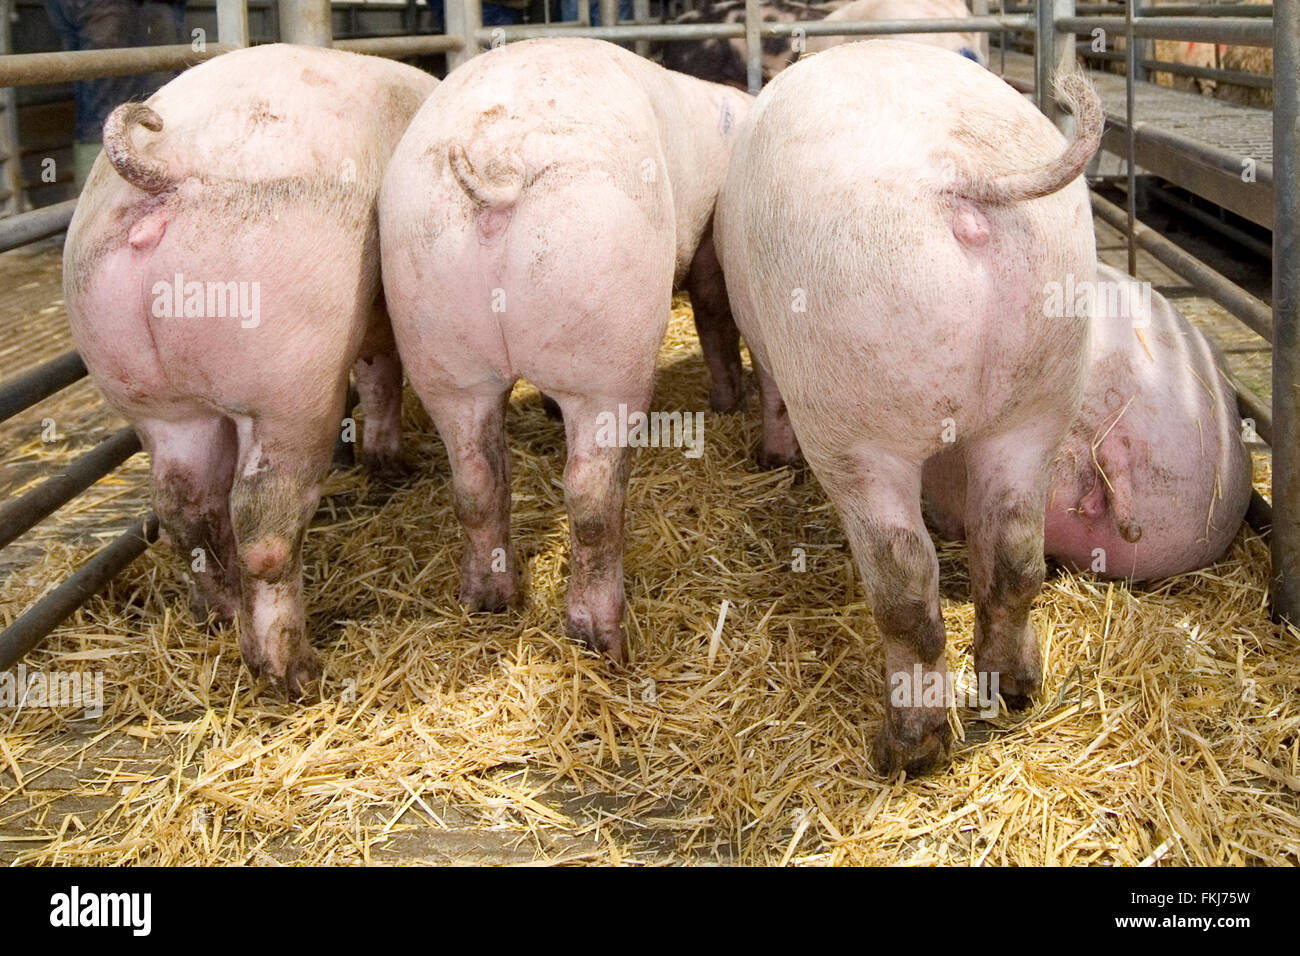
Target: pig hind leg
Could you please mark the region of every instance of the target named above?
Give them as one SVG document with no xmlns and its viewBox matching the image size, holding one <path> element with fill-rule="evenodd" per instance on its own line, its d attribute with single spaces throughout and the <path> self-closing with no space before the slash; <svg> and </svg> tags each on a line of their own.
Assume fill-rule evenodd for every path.
<svg viewBox="0 0 1300 956">
<path fill-rule="evenodd" d="M 842 518 L 884 644 L 885 722 L 875 741 L 874 759 L 878 772 L 887 776 L 903 768 L 910 774 L 923 773 L 946 759 L 950 733 L 947 721 L 945 631 L 939 606 L 937 557 L 923 520 L 920 503 L 921 465 L 873 449 L 840 458 L 817 471 Z"/>
<path fill-rule="evenodd" d="M 355 365 L 358 392 L 365 417 L 365 425 L 362 437 L 364 463 L 369 471 L 383 481 L 396 482 L 408 476 L 411 470 L 401 453 L 402 368 L 387 316 L 383 313 L 376 321 Z"/>
<path fill-rule="evenodd" d="M 424 395 L 425 404 L 447 448 L 452 470 L 455 512 L 464 530 L 465 540 L 461 563 L 460 602 L 473 611 L 498 611 L 521 604 L 522 597 L 518 562 L 510 533 L 510 457 L 506 442 L 505 410 L 511 388 L 505 387 L 438 395 Z"/>
<path fill-rule="evenodd" d="M 759 468 L 766 469 L 798 465 L 802 460 L 802 454 L 790 420 L 785 402 L 774 379 L 755 358 L 755 375 L 758 382 L 762 412 L 762 442 L 758 455 Z"/>
<path fill-rule="evenodd" d="M 564 475 L 571 544 L 570 578 L 566 612 L 566 630 L 570 637 L 622 664 L 627 660 L 626 643 L 622 623 L 626 606 L 623 573 L 623 524 L 631 455 L 629 448 L 605 447 L 597 440 L 599 416 L 625 404 L 630 415 L 648 409 L 649 386 L 643 394 L 596 400 L 589 397 L 566 396 L 559 398 L 566 426 L 567 458 Z"/>
<path fill-rule="evenodd" d="M 239 467 L 230 494 L 230 508 L 244 582 L 240 619 L 240 647 L 251 672 L 284 681 L 289 694 L 296 697 L 308 696 L 321 667 L 308 639 L 303 596 L 302 544 L 309 523 L 319 504 L 322 481 L 328 470 L 335 429 L 341 410 L 341 403 L 322 414 L 301 413 L 301 418 L 284 417 L 241 421 Z"/>
<path fill-rule="evenodd" d="M 151 457 L 154 506 L 167 537 L 193 576 L 190 604 L 196 620 L 203 622 L 211 615 L 219 623 L 233 622 L 239 611 L 240 578 L 228 498 L 234 475 L 237 447 L 233 423 L 217 415 L 206 415 L 183 422 L 139 421 L 136 426 Z"/>
<path fill-rule="evenodd" d="M 741 410 L 744 404 L 744 395 L 738 330 L 731 312 L 724 279 L 715 251 L 711 231 L 704 238 L 692 262 L 685 283 L 691 300 L 694 320 L 704 359 L 711 376 L 710 407 L 715 412 L 731 413 Z"/>
<path fill-rule="evenodd" d="M 997 674 L 999 692 L 1008 705 L 1017 709 L 1027 705 L 1040 688 L 1042 672 L 1041 649 L 1029 618 L 1030 607 L 1044 580 L 1043 532 L 1049 471 L 1056 445 L 1038 435 L 1017 431 L 976 443 L 966 450 L 968 473 L 966 495 L 966 520 L 973 599 L 976 609 L 974 652 L 977 675 Z"/>
</svg>

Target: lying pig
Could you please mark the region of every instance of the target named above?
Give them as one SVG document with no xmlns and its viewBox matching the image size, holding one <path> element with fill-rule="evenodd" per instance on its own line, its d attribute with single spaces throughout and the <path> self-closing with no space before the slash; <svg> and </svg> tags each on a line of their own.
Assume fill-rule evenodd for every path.
<svg viewBox="0 0 1300 956">
<path fill-rule="evenodd" d="M 195 612 L 238 621 L 242 656 L 253 672 L 285 680 L 291 693 L 302 694 L 318 667 L 305 630 L 300 551 L 339 429 L 350 367 L 355 361 L 366 422 L 363 448 L 372 465 L 387 470 L 398 464 L 401 372 L 380 296 L 375 201 L 383 166 L 409 120 L 437 81 L 418 70 L 383 59 L 324 49 L 273 45 L 232 51 L 185 72 L 144 102 L 123 104 L 105 121 L 104 149 L 80 198 L 64 247 L 64 289 L 72 335 L 92 375 L 113 407 L 133 422 L 151 458 L 154 504 L 166 534 L 195 572 Z"/>
<path fill-rule="evenodd" d="M 1205 566 L 1221 556 L 1239 529 L 1251 495 L 1251 461 L 1242 441 L 1235 395 L 1222 374 L 1212 344 L 1163 298 L 1110 266 L 1098 265 L 1092 328 L 1091 364 L 1083 405 L 1053 466 L 1047 499 L 1044 546 L 1046 554 L 1071 567 L 1115 577 L 1146 579 L 1165 577 Z M 944 537 L 963 538 L 967 476 L 961 453 L 952 450 L 926 462 L 924 486 L 928 515 Z"/>
<path fill-rule="evenodd" d="M 946 684 L 944 623 L 940 614 L 935 551 L 921 514 L 922 465 L 954 435 L 969 468 L 968 501 L 972 589 L 976 607 L 975 666 L 1012 706 L 1023 706 L 1040 686 L 1042 662 L 1028 612 L 1044 575 L 1043 520 L 1050 467 L 1081 403 L 1088 358 L 1088 316 L 1049 314 L 1042 291 L 1050 282 L 1093 281 L 1095 251 L 1087 189 L 1079 175 L 1099 142 L 1103 116 L 1095 92 L 1076 75 L 1060 84 L 1077 120 L 1077 137 L 1067 144 L 1051 123 L 994 74 L 953 53 L 914 43 L 877 40 L 840 46 L 788 68 L 757 98 L 736 145 L 716 213 L 715 236 L 737 323 L 751 350 L 762 397 L 766 459 L 793 460 L 801 449 L 841 516 L 884 641 L 887 719 L 875 743 L 878 770 L 921 772 L 943 758 L 949 736 L 945 702 L 895 695 L 916 673 L 927 687 Z"/>
<path fill-rule="evenodd" d="M 688 280 L 705 249 L 715 200 L 749 98 L 736 90 L 673 73 L 607 42 L 582 39 L 531 40 L 492 50 L 453 71 L 414 118 L 385 175 L 379 203 L 384 287 L 403 364 L 450 452 L 456 512 L 466 533 L 459 598 L 472 609 L 498 610 L 521 600 L 519 571 L 509 532 L 510 492 L 503 409 L 515 380 L 526 379 L 559 402 L 568 441 L 565 483 L 572 552 L 566 621 L 567 633 L 619 661 L 625 660 L 622 519 L 631 454 L 601 436 L 606 416 L 644 413 L 650 400 L 657 353 L 665 332 L 672 287 Z"/>
</svg>

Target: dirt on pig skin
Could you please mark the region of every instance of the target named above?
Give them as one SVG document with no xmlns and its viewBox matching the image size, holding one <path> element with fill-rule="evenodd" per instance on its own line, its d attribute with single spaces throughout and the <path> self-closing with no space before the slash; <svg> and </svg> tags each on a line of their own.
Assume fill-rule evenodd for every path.
<svg viewBox="0 0 1300 956">
<path fill-rule="evenodd" d="M 689 287 L 713 383 L 709 402 L 717 410 L 738 410 L 742 401 L 739 343 L 710 237 L 715 200 L 749 97 L 732 89 L 672 73 L 607 42 L 569 39 L 525 41 L 487 52 L 451 74 L 416 115 L 386 171 L 379 204 L 384 286 L 397 343 L 413 387 L 439 430 L 451 460 L 456 509 L 464 534 L 460 600 L 473 611 L 516 606 L 524 594 L 510 529 L 510 479 L 503 410 L 513 383 L 523 378 L 540 389 L 564 421 L 567 453 L 564 480 L 571 553 L 565 627 L 569 635 L 619 663 L 627 661 L 622 522 L 632 450 L 602 437 L 604 419 L 647 412 L 673 288 Z"/>
<path fill-rule="evenodd" d="M 362 437 L 365 460 L 387 476 L 400 472 L 401 370 L 380 292 L 375 201 L 382 171 L 407 122 L 438 81 L 393 61 L 330 50 L 275 44 L 230 52 L 186 71 L 143 103 L 123 104 L 105 123 L 105 148 L 78 203 L 64 250 L 64 288 L 73 339 L 109 404 L 133 423 L 151 460 L 155 506 L 166 536 L 192 568 L 196 614 L 238 618 L 240 650 L 251 672 L 279 683 L 293 696 L 309 695 L 320 668 L 305 625 L 301 546 L 343 417 L 349 370 L 355 364 L 366 424 Z"/>
<path fill-rule="evenodd" d="M 1100 142 L 1103 118 L 1098 97 L 1081 77 L 1065 77 L 1058 86 L 1077 119 L 1076 137 L 1068 142 L 1011 88 L 965 56 L 915 43 L 877 40 L 836 47 L 783 71 L 758 97 L 738 141 L 716 213 L 714 235 L 737 322 L 753 357 L 764 417 L 762 461 L 783 462 L 802 454 L 839 511 L 883 642 L 886 718 L 875 744 L 876 769 L 884 775 L 933 769 L 945 760 L 949 731 L 945 704 L 909 694 L 913 674 L 933 686 L 948 685 L 935 549 L 921 515 L 924 464 L 955 441 L 969 469 L 970 580 L 977 613 L 974 653 L 977 674 L 997 675 L 1007 705 L 1026 705 L 1040 689 L 1043 662 L 1028 611 L 1044 577 L 1043 525 L 1049 470 L 1083 397 L 1089 333 L 1088 315 L 1051 315 L 1044 291 L 1052 282 L 1093 280 L 1095 250 L 1087 190 L 1079 176 Z"/>
</svg>

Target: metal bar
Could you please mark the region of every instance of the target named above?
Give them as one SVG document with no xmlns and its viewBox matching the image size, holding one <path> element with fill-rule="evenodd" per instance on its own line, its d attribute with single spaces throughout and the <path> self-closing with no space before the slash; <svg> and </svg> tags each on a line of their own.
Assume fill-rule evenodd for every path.
<svg viewBox="0 0 1300 956">
<path fill-rule="evenodd" d="M 651 21 L 649 0 L 633 0 L 633 20 L 636 25 L 650 25 Z M 650 53 L 649 42 L 642 40 L 635 43 L 635 51 L 639 56 L 648 57 Z M 617 19 L 608 21 L 613 24 L 617 23 Z"/>
<path fill-rule="evenodd" d="M 237 47 L 249 46 L 248 6 L 246 0 L 216 0 L 216 11 L 218 27 L 218 42 Z"/>
<path fill-rule="evenodd" d="M 1268 404 L 1224 366 L 1220 371 L 1236 393 L 1238 410 L 1243 419 L 1248 418 L 1253 421 L 1256 434 L 1264 441 L 1271 445 L 1273 436 L 1273 420 Z"/>
<path fill-rule="evenodd" d="M 976 16 L 988 16 L 990 13 L 990 7 L 989 0 L 971 0 L 970 5 L 971 13 Z M 989 35 L 986 33 L 982 33 L 979 38 L 980 48 L 979 53 L 985 63 L 989 62 L 990 49 L 989 44 Z"/>
<path fill-rule="evenodd" d="M 21 164 L 18 154 L 20 150 L 20 140 L 17 110 L 17 95 L 15 89 L 7 88 L 0 92 L 0 106 L 5 114 L 0 119 L 0 128 L 6 153 L 0 160 L 0 166 L 6 197 L 0 203 L 3 207 L 0 211 L 7 217 L 22 213 L 28 206 L 22 187 Z M 17 17 L 12 0 L 3 0 L 0 4 L 0 54 L 12 54 L 12 29 Z"/>
<path fill-rule="evenodd" d="M 1270 46 L 1273 36 L 1273 23 L 1257 19 L 1228 17 L 1209 19 L 1186 17 L 1148 17 L 1138 16 L 1133 18 L 1135 36 L 1143 38 L 1254 46 Z M 1056 26 L 1063 31 L 1088 34 L 1097 26 L 1117 34 L 1125 29 L 1125 17 L 1118 16 L 1060 18 Z"/>
<path fill-rule="evenodd" d="M 65 231 L 70 223 L 77 201 L 74 199 L 0 220 L 0 252 L 7 251 Z"/>
<path fill-rule="evenodd" d="M 0 548 L 4 547 L 142 449 L 133 427 L 123 428 L 77 459 L 65 469 L 49 478 L 32 490 L 0 507 Z"/>
<path fill-rule="evenodd" d="M 1007 30 L 1037 31 L 1037 24 L 1034 18 L 1027 16 L 987 16 L 989 17 L 904 19 L 871 21 L 824 21 L 764 22 L 761 28 L 762 36 L 790 36 L 797 28 L 809 36 L 859 36 L 923 33 L 941 33 L 992 32 Z"/>
<path fill-rule="evenodd" d="M 1273 85 L 1273 76 L 1211 67 L 1203 67 L 1153 59 L 1144 59 L 1141 64 L 1148 72 L 1165 72 L 1177 75 L 1211 80 L 1263 89 L 1271 89 Z M 1091 42 L 1081 41 L 1076 45 L 1080 56 L 1088 60 L 1118 61 L 1126 59 L 1126 53 L 1113 51 L 1098 52 L 1091 50 Z"/>
<path fill-rule="evenodd" d="M 491 30 L 483 30 L 481 0 L 462 0 L 464 9 L 464 19 L 463 50 L 467 57 L 477 56 L 481 51 L 480 43 L 484 42 L 491 43 L 494 39 L 491 35 L 501 29 L 495 27 Z M 580 6 L 585 9 L 589 9 L 589 0 L 581 0 Z M 480 34 L 488 34 L 482 38 Z"/>
<path fill-rule="evenodd" d="M 0 87 L 31 86 L 120 75 L 143 74 L 160 71 L 181 70 L 236 48 L 224 43 L 210 43 L 201 51 L 197 51 L 189 44 L 103 50 L 63 51 L 0 56 Z"/>
<path fill-rule="evenodd" d="M 618 14 L 618 0 L 599 0 L 598 8 L 600 24 L 607 26 L 612 26 L 617 25 L 619 21 Z"/>
<path fill-rule="evenodd" d="M 1273 139 L 1275 212 L 1273 274 L 1274 331 L 1272 361 L 1272 397 L 1274 437 L 1272 478 L 1273 530 L 1271 538 L 1273 616 L 1291 622 L 1300 622 L 1300 408 L 1300 237 L 1297 233 L 1297 220 L 1300 216 L 1300 68 L 1300 0 L 1276 0 L 1275 10 Z"/>
<path fill-rule="evenodd" d="M 1174 4 L 1156 7 L 1139 5 L 1137 12 L 1139 16 L 1220 17 L 1271 17 L 1273 8 L 1269 5 L 1234 4 L 1230 3 L 1211 4 Z M 1076 11 L 1079 16 L 1122 15 L 1124 3 L 1082 3 L 1077 5 Z M 1027 4 L 1013 4 L 1006 7 L 1007 12 L 1018 13 L 1032 12 L 1034 6 Z"/>
<path fill-rule="evenodd" d="M 761 12 L 758 0 L 746 0 L 744 24 L 745 30 L 745 46 L 747 69 L 747 80 L 748 92 L 752 95 L 757 95 L 762 89 L 762 51 L 760 35 Z"/>
<path fill-rule="evenodd" d="M 280 38 L 282 42 L 303 45 L 329 47 L 332 42 L 332 23 L 329 0 L 278 0 Z"/>
<path fill-rule="evenodd" d="M 1035 104 L 1040 111 L 1050 119 L 1054 119 L 1060 114 L 1052 91 L 1052 72 L 1055 61 L 1056 28 L 1055 0 L 1037 0 L 1036 11 L 1036 21 L 1037 41 L 1034 48 Z"/>
<path fill-rule="evenodd" d="M 453 35 L 428 34 L 424 35 L 379 37 L 338 40 L 333 43 L 334 48 L 351 52 L 390 57 L 401 57 L 421 54 L 456 51 L 463 49 L 464 41 L 463 36 Z"/>
<path fill-rule="evenodd" d="M 1216 170 L 1240 177 L 1245 157 L 1169 131 L 1137 124 L 1137 138 L 1143 142 L 1175 149 L 1202 164 Z M 1273 186 L 1275 173 L 1272 164 L 1261 164 L 1256 165 L 1254 184 Z"/>
<path fill-rule="evenodd" d="M 867 36 L 909 33 L 991 32 L 1008 30 L 1035 31 L 1034 23 L 1029 16 L 997 16 L 984 18 L 895 20 L 887 21 L 829 21 L 760 22 L 760 37 L 788 37 L 799 31 L 806 36 Z M 731 39 L 745 37 L 746 23 L 626 25 L 600 27 L 521 25 L 499 28 L 507 41 L 552 37 L 583 37 L 615 41 L 648 40 L 668 42 L 720 38 Z M 490 32 L 480 29 L 475 36 L 481 41 L 490 40 Z M 448 9 L 455 7 L 455 0 L 449 0 Z"/>
<path fill-rule="evenodd" d="M 1267 340 L 1273 341 L 1273 317 L 1267 305 L 1141 222 L 1136 222 L 1134 232 L 1136 245 L 1146 251 L 1208 297 L 1239 318 L 1247 326 Z M 1101 219 L 1117 229 L 1123 230 L 1126 219 L 1126 212 L 1093 192 L 1091 196 L 1093 210 Z M 1274 396 L 1278 392 L 1275 383 Z"/>
<path fill-rule="evenodd" d="M 630 25 L 583 27 L 566 21 L 560 26 L 518 25 L 499 28 L 508 42 L 540 38 L 581 37 L 614 41 L 622 41 L 642 39 L 664 41 L 678 41 L 720 38 L 739 38 L 744 36 L 745 28 L 743 23 L 692 24 L 673 24 L 642 26 Z M 489 31 L 481 30 L 476 38 L 482 41 L 490 40 Z M 456 6 L 456 0 L 448 0 L 448 10 Z"/>
<path fill-rule="evenodd" d="M 1126 40 L 1125 101 L 1126 172 L 1126 216 L 1124 230 L 1127 249 L 1127 272 L 1136 278 L 1137 270 L 1137 248 L 1135 239 L 1137 192 L 1136 134 L 1134 121 L 1136 76 L 1138 59 L 1137 39 L 1134 31 L 1133 2 L 1126 4 L 1125 26 Z"/>
<path fill-rule="evenodd" d="M 1056 29 L 1054 21 L 1051 31 L 1050 83 L 1054 84 L 1055 78 L 1077 71 L 1077 57 L 1072 35 Z M 1052 112 L 1047 114 L 1067 138 L 1074 138 L 1075 120 L 1072 115 L 1060 109 L 1056 102 L 1052 85 L 1048 86 L 1047 97 L 1051 105 Z M 1054 0 L 1054 15 L 1056 19 L 1074 14 L 1074 0 Z M 1037 38 L 1039 46 L 1043 35 L 1040 31 Z"/>
<path fill-rule="evenodd" d="M 1006 70 L 1006 55 L 1008 35 L 1005 30 L 998 31 L 999 45 L 999 74 L 1005 74 Z M 1000 19 L 1005 17 L 1007 12 L 1005 0 L 999 0 L 999 9 Z"/>
<path fill-rule="evenodd" d="M 34 405 L 87 375 L 87 369 L 80 355 L 76 351 L 71 351 L 22 375 L 0 387 L 0 422 L 6 421 L 14 415 Z"/>
<path fill-rule="evenodd" d="M 1226 4 L 1173 4 L 1166 6 L 1155 6 L 1139 5 L 1137 13 L 1141 16 L 1164 17 L 1250 17 L 1271 18 L 1273 14 L 1273 5 Z M 1098 12 L 1106 12 L 1104 5 L 1090 5 L 1098 8 Z"/>
<path fill-rule="evenodd" d="M 1270 244 L 1225 221 L 1220 220 L 1210 213 L 1153 183 L 1145 183 L 1144 187 L 1149 195 L 1183 215 L 1185 215 L 1218 232 L 1234 244 L 1245 248 L 1263 258 L 1270 259 L 1272 252 Z"/>
<path fill-rule="evenodd" d="M 457 36 L 461 42 L 459 46 L 448 51 L 447 60 L 449 69 L 453 69 L 462 64 L 471 55 L 468 42 L 469 37 L 465 29 L 465 12 L 463 0 L 445 0 L 444 9 L 444 33 L 449 36 Z M 548 31 L 552 28 L 546 27 Z"/>
<path fill-rule="evenodd" d="M 158 518 L 151 512 L 147 517 L 97 553 L 66 580 L 25 612 L 0 634 L 0 670 L 6 669 L 18 661 L 92 596 L 99 592 L 118 573 L 138 557 L 158 536 Z"/>
</svg>

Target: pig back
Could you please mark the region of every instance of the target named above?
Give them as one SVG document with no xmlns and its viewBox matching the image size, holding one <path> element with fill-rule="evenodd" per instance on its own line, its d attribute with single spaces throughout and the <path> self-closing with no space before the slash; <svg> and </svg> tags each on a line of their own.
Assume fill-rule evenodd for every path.
<svg viewBox="0 0 1300 956">
<path fill-rule="evenodd" d="M 154 152 L 179 174 L 248 182 L 335 176 L 355 183 L 364 191 L 375 192 L 385 163 L 410 120 L 437 81 L 421 71 L 385 59 L 331 50 L 275 44 L 231 52 L 183 73 L 146 102 L 165 122 L 161 135 L 140 138 L 140 149 Z"/>
<path fill-rule="evenodd" d="M 492 50 L 452 72 L 424 103 L 395 152 L 386 176 L 380 205 L 386 234 L 406 236 L 417 242 L 435 241 L 447 231 L 454 233 L 489 207 L 505 210 L 519 202 L 535 207 L 573 201 L 597 187 L 610 187 L 632 200 L 654 228 L 672 229 L 672 188 L 653 108 L 637 74 L 618 62 L 620 55 L 639 59 L 611 44 L 575 39 L 526 41 Z"/>
</svg>

